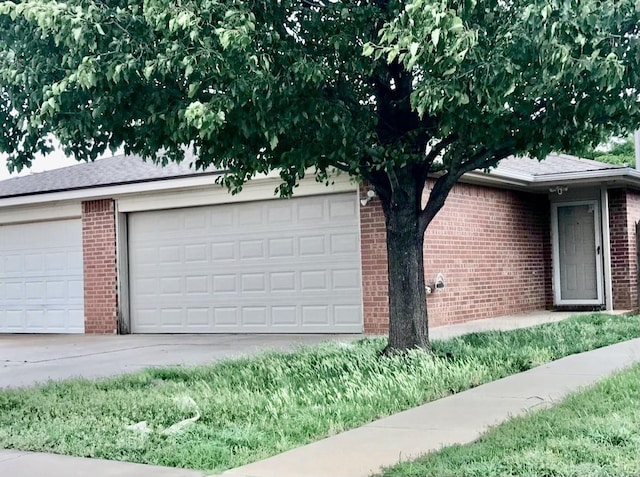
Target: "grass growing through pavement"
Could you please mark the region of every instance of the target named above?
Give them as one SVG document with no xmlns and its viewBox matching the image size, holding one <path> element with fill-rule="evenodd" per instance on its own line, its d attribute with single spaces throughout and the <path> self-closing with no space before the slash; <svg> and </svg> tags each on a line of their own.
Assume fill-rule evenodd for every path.
<svg viewBox="0 0 640 477">
<path fill-rule="evenodd" d="M 445 476 L 486 477 L 499 476 L 544 477 L 548 476 L 567 477 L 598 476 L 607 477 L 640 476 L 640 366 L 636 365 L 601 381 L 591 388 L 571 395 L 555 407 L 512 419 L 490 431 L 474 443 L 462 446 L 452 446 L 412 462 L 403 463 L 386 470 L 384 477 L 416 477 Z"/>
<path fill-rule="evenodd" d="M 0 448 L 16 448 L 216 471 L 248 463 L 402 410 L 572 354 L 637 337 L 639 328 L 638 317 L 614 317 L 596 314 L 514 331 L 481 333 L 433 343 L 436 358 L 418 351 L 391 358 L 381 358 L 379 354 L 385 343 L 385 339 L 366 339 L 354 344 L 328 344 L 301 349 L 294 353 L 270 353 L 255 357 L 190 368 L 151 369 L 117 378 L 93 382 L 82 380 L 54 383 L 32 389 L 0 391 Z M 177 435 L 163 435 L 162 430 L 194 414 L 186 396 L 195 401 L 202 417 Z M 146 420 L 150 432 L 137 432 L 125 429 L 129 425 Z"/>
</svg>

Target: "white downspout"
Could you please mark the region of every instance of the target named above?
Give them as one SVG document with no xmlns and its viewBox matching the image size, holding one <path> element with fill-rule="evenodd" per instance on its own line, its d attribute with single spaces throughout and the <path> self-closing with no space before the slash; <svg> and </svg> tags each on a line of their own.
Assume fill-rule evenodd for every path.
<svg viewBox="0 0 640 477">
<path fill-rule="evenodd" d="M 640 171 L 640 129 L 639 129 L 635 131 L 634 136 L 634 141 L 635 161 L 635 168 Z"/>
<path fill-rule="evenodd" d="M 607 311 L 613 311 L 612 282 L 611 259 L 610 237 L 609 216 L 608 191 L 605 185 L 602 185 L 600 189 L 601 219 L 602 217 L 602 244 L 603 256 L 605 303 L 605 307 Z"/>
</svg>

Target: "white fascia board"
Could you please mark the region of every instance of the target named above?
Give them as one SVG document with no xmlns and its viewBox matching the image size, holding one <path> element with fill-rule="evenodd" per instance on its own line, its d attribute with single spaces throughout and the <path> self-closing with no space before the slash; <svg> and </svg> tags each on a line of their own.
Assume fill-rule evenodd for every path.
<svg viewBox="0 0 640 477">
<path fill-rule="evenodd" d="M 117 197 L 118 211 L 127 213 L 131 212 L 166 209 L 245 202 L 262 200 L 279 199 L 275 194 L 275 189 L 281 182 L 280 178 L 268 177 L 261 180 L 248 182 L 240 193 L 233 195 L 223 186 L 212 184 L 173 191 L 167 190 L 150 193 L 140 193 Z M 293 196 L 297 197 L 344 192 L 356 192 L 358 186 L 345 174 L 333 179 L 333 183 L 327 185 L 317 182 L 315 178 L 303 179 L 295 190 Z"/>
<path fill-rule="evenodd" d="M 4 208 L 0 208 L 0 225 L 16 224 L 23 223 L 77 218 L 81 218 L 81 202 L 74 202 L 60 203 L 56 202 L 45 204 L 31 205 L 16 207 Z"/>
<path fill-rule="evenodd" d="M 612 169 L 555 174 L 543 176 L 535 176 L 531 185 L 549 185 L 567 182 L 598 182 L 616 180 L 622 180 L 630 184 L 634 184 L 640 186 L 640 172 L 633 169 L 625 168 Z"/>
<path fill-rule="evenodd" d="M 526 190 L 530 185 L 532 177 L 524 174 L 487 173 L 479 171 L 473 171 L 463 175 L 460 180 L 461 182 L 495 187 L 515 189 Z"/>
<path fill-rule="evenodd" d="M 4 207 L 20 205 L 48 203 L 69 200 L 76 200 L 81 201 L 102 199 L 122 195 L 144 192 L 149 192 L 184 188 L 195 187 L 202 185 L 213 185 L 216 176 L 208 175 L 202 175 L 183 178 L 142 182 L 109 186 L 96 186 L 88 188 L 47 193 L 29 195 L 0 199 L 0 207 Z"/>
<path fill-rule="evenodd" d="M 148 181 L 108 186 L 98 186 L 80 189 L 29 195 L 0 199 L 0 210 L 7 207 L 41 204 L 64 201 L 82 201 L 124 197 L 132 195 L 147 194 L 153 194 L 170 191 L 190 190 L 201 188 L 221 189 L 228 198 L 227 202 L 250 200 L 241 198 L 245 191 L 262 184 L 268 183 L 273 196 L 273 191 L 281 181 L 277 172 L 276 170 L 267 175 L 259 176 L 246 183 L 242 193 L 233 196 L 220 186 L 214 183 L 219 174 L 206 174 L 170 179 Z M 351 181 L 346 174 L 341 174 L 331 179 L 339 187 L 339 191 L 346 191 L 357 190 L 357 185 Z M 301 186 L 294 190 L 294 195 L 311 195 L 304 192 L 309 188 L 302 183 L 317 181 L 313 178 L 301 180 Z M 319 187 L 311 194 L 320 194 L 319 188 L 328 189 L 321 183 L 316 183 Z"/>
<path fill-rule="evenodd" d="M 640 188 L 640 171 L 626 168 L 612 169 L 553 174 L 541 176 L 536 176 L 519 173 L 514 171 L 489 173 L 478 171 L 473 171 L 464 175 L 460 181 L 476 184 L 507 188 L 513 188 L 525 190 L 539 189 L 554 186 L 574 183 L 585 184 L 617 183 Z"/>
</svg>

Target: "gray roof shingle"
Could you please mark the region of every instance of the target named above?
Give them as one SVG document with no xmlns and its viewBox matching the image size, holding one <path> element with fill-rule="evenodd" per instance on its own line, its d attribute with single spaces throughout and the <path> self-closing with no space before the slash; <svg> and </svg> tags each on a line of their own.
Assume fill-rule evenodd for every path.
<svg viewBox="0 0 640 477">
<path fill-rule="evenodd" d="M 625 166 L 610 164 L 563 154 L 550 154 L 542 161 L 525 157 L 510 157 L 503 160 L 497 166 L 491 173 L 499 176 L 502 173 L 514 172 L 529 175 L 534 177 L 577 172 L 583 172 L 624 168 Z"/>
<path fill-rule="evenodd" d="M 4 198 L 44 193 L 140 182 L 177 178 L 216 172 L 210 170 L 206 171 L 198 170 L 192 165 L 193 157 L 186 157 L 184 161 L 179 164 L 171 163 L 164 167 L 159 166 L 149 161 L 145 162 L 141 157 L 132 155 L 122 155 L 100 159 L 90 163 L 82 163 L 62 168 L 9 179 L 0 182 L 0 198 Z"/>
<path fill-rule="evenodd" d="M 170 179 L 203 174 L 214 174 L 219 171 L 212 169 L 206 171 L 198 170 L 192 165 L 194 157 L 189 155 L 181 164 L 169 163 L 165 168 L 146 161 L 137 156 L 121 155 L 98 160 L 92 163 L 83 163 L 63 168 L 0 181 L 0 198 L 5 198 L 39 194 L 52 192 L 83 189 L 113 185 Z M 543 161 L 527 158 L 512 157 L 505 159 L 490 173 L 495 176 L 508 175 L 510 173 L 519 173 L 533 177 L 574 172 L 585 172 L 598 170 L 619 169 L 625 167 L 559 154 L 551 154 Z"/>
</svg>

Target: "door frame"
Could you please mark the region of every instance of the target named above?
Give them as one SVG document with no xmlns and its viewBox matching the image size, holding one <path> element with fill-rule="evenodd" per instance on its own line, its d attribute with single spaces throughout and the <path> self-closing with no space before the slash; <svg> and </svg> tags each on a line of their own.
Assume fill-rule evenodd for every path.
<svg viewBox="0 0 640 477">
<path fill-rule="evenodd" d="M 586 200 L 562 202 L 555 202 L 551 204 L 551 221 L 552 243 L 554 304 L 559 306 L 572 305 L 604 305 L 603 293 L 604 283 L 602 258 L 604 253 L 602 249 L 601 219 L 600 210 L 600 204 L 598 200 L 594 199 L 592 200 Z M 558 208 L 562 207 L 581 206 L 584 205 L 592 206 L 594 211 L 594 237 L 596 250 L 600 249 L 600 253 L 596 254 L 596 277 L 597 299 L 562 299 L 561 294 L 561 281 L 560 268 L 559 245 L 558 214 Z"/>
</svg>

